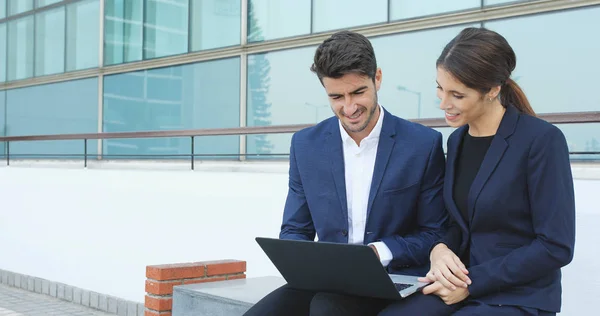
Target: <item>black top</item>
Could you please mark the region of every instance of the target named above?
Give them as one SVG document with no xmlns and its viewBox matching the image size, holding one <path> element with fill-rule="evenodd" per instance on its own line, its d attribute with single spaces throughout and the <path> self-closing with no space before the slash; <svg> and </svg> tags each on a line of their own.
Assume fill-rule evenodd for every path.
<svg viewBox="0 0 600 316">
<path fill-rule="evenodd" d="M 468 216 L 468 195 L 472 184 L 479 170 L 487 151 L 490 146 L 494 136 L 474 137 L 470 135 L 466 131 L 458 151 L 455 174 L 455 179 L 453 197 L 456 205 L 462 214 L 464 220 L 469 225 L 470 219 Z"/>
</svg>

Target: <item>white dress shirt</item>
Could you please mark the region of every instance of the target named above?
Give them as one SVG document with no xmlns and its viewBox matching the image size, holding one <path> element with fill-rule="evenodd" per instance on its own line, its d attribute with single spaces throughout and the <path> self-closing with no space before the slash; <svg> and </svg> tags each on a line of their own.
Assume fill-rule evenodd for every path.
<svg viewBox="0 0 600 316">
<path fill-rule="evenodd" d="M 350 137 L 340 122 L 339 123 L 340 132 L 342 139 L 344 157 L 346 193 L 348 213 L 348 243 L 353 244 L 363 244 L 367 217 L 367 209 L 380 134 L 381 132 L 384 112 L 381 106 L 379 106 L 379 116 L 376 125 L 369 135 L 362 140 L 359 145 Z M 382 265 L 387 266 L 394 257 L 388 247 L 382 242 L 371 243 L 376 247 L 379 254 Z"/>
</svg>

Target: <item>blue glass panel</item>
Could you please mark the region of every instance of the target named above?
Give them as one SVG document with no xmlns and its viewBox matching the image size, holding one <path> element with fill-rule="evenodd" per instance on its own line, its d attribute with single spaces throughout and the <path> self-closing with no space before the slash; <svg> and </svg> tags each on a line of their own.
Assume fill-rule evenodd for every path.
<svg viewBox="0 0 600 316">
<path fill-rule="evenodd" d="M 486 6 L 490 6 L 504 4 L 510 4 L 514 3 L 531 1 L 533 0 L 484 0 L 484 5 Z"/>
<path fill-rule="evenodd" d="M 515 51 L 517 58 L 517 65 L 511 76 L 522 86 L 534 110 L 538 113 L 584 111 L 597 111 L 600 107 L 600 98 L 591 96 L 597 89 L 597 79 L 600 72 L 600 64 L 597 59 L 600 54 L 600 41 L 591 39 L 598 38 L 598 30 L 600 30 L 600 7 L 596 7 L 489 22 L 484 23 L 486 27 L 498 32 L 505 37 Z"/>
<path fill-rule="evenodd" d="M 71 4 L 67 6 L 67 71 L 78 70 L 89 68 L 97 67 L 99 63 L 99 31 L 99 0 L 88 0 Z"/>
<path fill-rule="evenodd" d="M 35 75 L 38 76 L 64 72 L 65 56 L 65 7 L 60 7 L 52 10 L 42 12 L 36 15 L 35 54 Z"/>
<path fill-rule="evenodd" d="M 311 27 L 311 0 L 305 0 L 285 1 L 275 0 L 248 0 L 248 42 L 255 42 L 308 34 L 310 33 Z"/>
<path fill-rule="evenodd" d="M 600 161 L 600 123 L 588 123 L 584 124 L 557 124 L 556 126 L 560 128 L 566 137 L 569 150 L 572 154 L 570 159 L 575 160 L 589 160 Z"/>
<path fill-rule="evenodd" d="M 8 5 L 8 15 L 14 15 L 29 11 L 33 9 L 33 0 L 9 0 Z"/>
<path fill-rule="evenodd" d="M 5 18 L 6 16 L 6 0 L 0 0 L 0 19 Z"/>
<path fill-rule="evenodd" d="M 105 13 L 104 64 L 110 65 L 142 60 L 143 16 L 143 0 L 105 0 Z"/>
<path fill-rule="evenodd" d="M 390 15 L 391 20 L 396 20 L 412 18 L 449 12 L 477 8 L 479 8 L 481 4 L 481 0 L 452 0 L 454 1 L 440 0 L 417 1 L 409 0 L 390 0 Z"/>
<path fill-rule="evenodd" d="M 443 118 L 443 112 L 439 108 L 439 100 L 436 95 L 436 74 L 435 63 L 445 45 L 461 31 L 465 26 L 451 27 L 406 33 L 389 36 L 383 36 L 371 39 L 379 66 L 382 70 L 383 76 L 381 88 L 378 94 L 380 104 L 393 114 L 407 119 L 422 118 Z"/>
<path fill-rule="evenodd" d="M 326 94 L 317 77 L 309 70 L 316 47 L 307 47 L 252 55 L 248 56 L 248 84 L 247 89 L 248 97 L 247 126 L 313 123 L 316 123 L 333 115 Z M 383 73 L 383 82 L 378 95 L 380 104 L 396 115 L 409 119 L 420 117 L 443 117 L 443 112 L 439 109 L 435 89 L 435 61 L 446 43 L 454 37 L 464 26 L 446 28 L 371 38 L 379 65 Z M 247 150 L 249 154 L 280 154 L 289 152 L 290 134 L 247 136 Z M 292 77 L 294 84 L 289 84 Z"/>
<path fill-rule="evenodd" d="M 379 23 L 387 22 L 388 16 L 388 0 L 370 0 L 367 5 L 364 0 L 330 0 L 328 1 L 313 1 L 313 32 L 320 32 Z"/>
<path fill-rule="evenodd" d="M 7 62 L 6 58 L 7 58 L 6 54 L 7 34 L 7 30 L 6 23 L 0 23 L 0 82 L 4 82 L 6 79 L 6 70 Z"/>
<path fill-rule="evenodd" d="M 31 77 L 33 76 L 34 52 L 34 16 L 29 16 L 8 22 L 8 69 L 7 80 L 17 80 Z"/>
<path fill-rule="evenodd" d="M 61 1 L 63 0 L 36 0 L 36 8 L 38 8 L 50 5 Z"/>
<path fill-rule="evenodd" d="M 146 59 L 180 54 L 188 52 L 188 0 L 172 0 L 168 1 L 154 0 L 146 0 L 144 29 L 145 33 L 144 40 L 144 58 Z"/>
<path fill-rule="evenodd" d="M 239 127 L 239 100 L 240 62 L 239 58 L 224 59 L 136 72 L 106 76 L 104 82 L 104 112 L 103 129 L 107 132 L 167 130 Z M 191 151 L 191 138 L 157 138 L 155 139 L 118 139 L 104 141 L 104 153 L 110 155 L 132 155 L 129 158 L 141 155 L 189 155 Z M 237 159 L 239 151 L 239 136 L 195 137 L 195 154 L 226 155 Z"/>
<path fill-rule="evenodd" d="M 6 120 L 5 121 L 6 115 L 5 116 L 6 111 L 5 101 L 6 99 L 6 92 L 4 91 L 0 91 L 0 136 L 5 136 Z M 5 149 L 6 147 L 4 142 L 0 142 L 0 155 L 4 155 L 5 153 Z"/>
<path fill-rule="evenodd" d="M 191 30 L 192 34 L 191 43 L 191 49 L 194 51 L 230 46 L 240 44 L 241 20 L 241 0 L 223 0 L 219 1 L 207 0 L 197 0 L 191 2 L 192 17 L 191 18 Z"/>
<path fill-rule="evenodd" d="M 98 129 L 97 78 L 86 79 L 15 89 L 7 91 L 6 114 L 7 136 L 55 134 L 78 133 L 96 133 Z M 33 157 L 30 155 L 44 155 L 44 157 L 54 157 L 51 155 L 82 155 L 84 151 L 84 140 L 68 140 L 66 141 L 25 141 L 10 143 L 10 155 L 25 155 L 25 157 Z M 88 153 L 93 154 L 97 153 L 97 141 L 88 141 Z M 72 156 L 78 158 L 83 157 Z"/>
<path fill-rule="evenodd" d="M 316 46 L 258 54 L 248 56 L 247 111 L 247 126 L 255 126 L 310 123 L 315 123 L 333 115 L 328 102 L 326 94 L 317 77 L 309 70 Z M 289 152 L 290 134 L 272 134 L 270 135 L 248 135 L 247 140 L 247 154 L 276 154 Z M 293 85 L 289 79 L 293 78 Z"/>
</svg>

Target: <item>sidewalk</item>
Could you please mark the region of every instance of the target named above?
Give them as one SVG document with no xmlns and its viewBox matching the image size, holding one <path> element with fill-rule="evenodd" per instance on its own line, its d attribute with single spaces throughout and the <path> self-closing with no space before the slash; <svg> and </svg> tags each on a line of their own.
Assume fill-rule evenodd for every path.
<svg viewBox="0 0 600 316">
<path fill-rule="evenodd" d="M 83 316 L 114 316 L 114 315 L 61 300 L 47 295 L 39 294 L 0 284 L 0 316 L 37 316 L 48 315 Z"/>
</svg>

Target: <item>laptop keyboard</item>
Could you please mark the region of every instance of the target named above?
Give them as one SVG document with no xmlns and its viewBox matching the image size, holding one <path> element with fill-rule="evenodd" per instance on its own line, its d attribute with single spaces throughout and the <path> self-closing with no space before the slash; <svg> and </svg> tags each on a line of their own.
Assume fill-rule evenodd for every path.
<svg viewBox="0 0 600 316">
<path fill-rule="evenodd" d="M 403 290 L 412 286 L 413 284 L 396 283 L 394 283 L 396 288 L 399 292 Z"/>
</svg>

